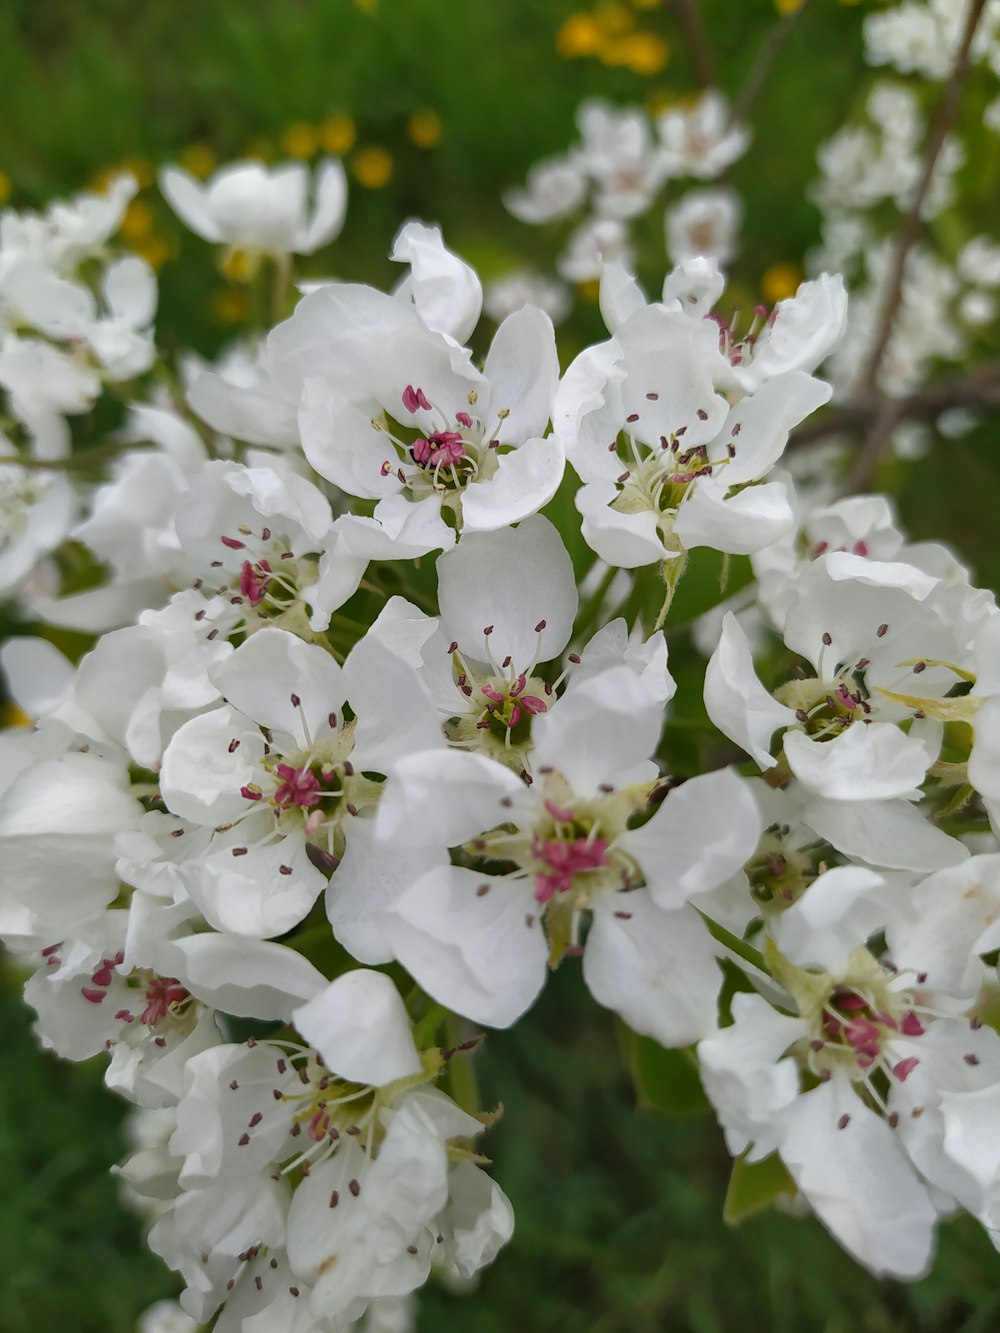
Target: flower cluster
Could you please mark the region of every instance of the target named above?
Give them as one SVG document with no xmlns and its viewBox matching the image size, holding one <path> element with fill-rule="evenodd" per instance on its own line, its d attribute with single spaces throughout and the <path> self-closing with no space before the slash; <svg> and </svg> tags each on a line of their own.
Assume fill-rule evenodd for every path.
<svg viewBox="0 0 1000 1333">
<path fill-rule="evenodd" d="M 509 1027 L 529 1011 L 556 966 L 580 967 L 589 994 L 633 1034 L 695 1052 L 704 1088 L 741 1167 L 777 1156 L 799 1201 L 871 1272 L 914 1279 L 929 1267 L 938 1217 L 961 1207 L 1000 1235 L 1000 1039 L 995 1028 L 1000 910 L 1000 612 L 948 548 L 908 540 L 883 496 L 835 497 L 785 456 L 789 438 L 833 393 L 818 368 L 838 364 L 849 316 L 843 278 L 824 271 L 746 327 L 726 313 L 721 257 L 685 226 L 657 301 L 649 301 L 617 247 L 576 237 L 570 252 L 603 256 L 566 276 L 598 275 L 607 337 L 561 367 L 549 314 L 521 303 L 481 342 L 481 280 L 430 225 L 406 223 L 391 248 L 403 276 L 391 292 L 341 280 L 310 284 L 266 336 L 161 376 L 151 333 L 156 281 L 143 265 L 106 249 L 132 188 L 119 180 L 107 196 L 0 219 L 0 379 L 14 426 L 0 458 L 3 587 L 37 623 L 89 631 L 94 646 L 73 664 L 44 636 L 11 639 L 0 652 L 11 695 L 32 724 L 0 733 L 0 940 L 24 961 L 40 1042 L 71 1060 L 106 1053 L 107 1084 L 140 1108 L 141 1144 L 119 1171 L 152 1222 L 148 1244 L 183 1279 L 185 1316 L 220 1330 L 333 1333 L 404 1303 L 433 1273 L 464 1283 L 512 1236 L 513 1207 L 488 1171 L 480 1137 L 498 1114 L 476 1104 L 464 1075 L 486 1029 Z M 566 215 L 591 193 L 599 229 L 621 229 L 671 177 L 716 177 L 748 144 L 714 93 L 690 111 L 664 114 L 654 143 L 643 119 L 591 103 L 580 112 L 581 148 L 540 168 L 507 206 L 532 222 Z M 310 211 L 305 169 L 234 165 L 203 187 L 175 169 L 161 177 L 167 200 L 206 240 L 246 254 L 271 279 L 337 232 L 346 206 L 340 169 L 321 166 Z M 881 89 L 868 104 L 881 135 L 825 150 L 829 202 L 859 208 L 912 190 L 910 101 Z M 691 627 L 708 663 L 679 690 L 667 657 L 672 605 L 693 562 L 746 572 L 743 590 Z M 109 455 L 70 453 L 70 416 L 125 379 L 129 409 Z M 672 766 L 663 736 L 692 697 L 706 742 L 700 767 Z M 74 584 L 71 557 L 90 559 L 90 586 Z M 970 273 L 998 266 L 984 241 Z M 854 191 L 831 186 L 849 157 Z"/>
</svg>

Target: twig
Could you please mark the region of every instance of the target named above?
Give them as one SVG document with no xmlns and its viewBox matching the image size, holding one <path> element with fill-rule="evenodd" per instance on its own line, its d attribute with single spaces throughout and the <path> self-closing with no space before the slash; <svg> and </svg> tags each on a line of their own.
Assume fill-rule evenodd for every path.
<svg viewBox="0 0 1000 1333">
<path fill-rule="evenodd" d="M 897 234 L 886 286 L 886 291 L 874 341 L 859 384 L 859 392 L 862 396 L 873 392 L 891 335 L 901 299 L 907 258 L 920 233 L 922 208 L 932 181 L 939 156 L 955 117 L 960 99 L 962 85 L 968 69 L 971 44 L 987 0 L 971 0 L 959 48 L 924 147 L 922 171 L 909 208 L 901 221 Z"/>
<path fill-rule="evenodd" d="M 790 35 L 796 23 L 810 1 L 804 0 L 797 10 L 787 14 L 774 23 L 763 41 L 753 64 L 739 92 L 735 98 L 730 112 L 729 121 L 730 127 L 747 121 L 749 113 L 765 86 L 774 61 Z"/>
<path fill-rule="evenodd" d="M 1000 409 L 1000 362 L 988 364 L 969 374 L 927 385 L 909 395 L 890 400 L 895 410 L 895 423 L 904 420 L 933 421 L 950 408 Z M 881 394 L 858 395 L 848 403 L 833 409 L 817 421 L 812 421 L 794 431 L 790 440 L 790 447 L 800 447 L 835 434 L 862 436 L 873 430 L 885 402 Z"/>
<path fill-rule="evenodd" d="M 709 88 L 715 86 L 714 62 L 705 32 L 698 12 L 696 0 L 672 0 L 672 6 L 692 60 L 697 80 L 702 88 Z"/>
<path fill-rule="evenodd" d="M 15 466 L 29 470 L 76 471 L 97 467 L 113 460 L 125 453 L 157 447 L 155 442 L 141 440 L 132 442 L 116 442 L 91 448 L 57 459 L 43 459 L 20 455 L 0 456 L 0 466 Z"/>
</svg>

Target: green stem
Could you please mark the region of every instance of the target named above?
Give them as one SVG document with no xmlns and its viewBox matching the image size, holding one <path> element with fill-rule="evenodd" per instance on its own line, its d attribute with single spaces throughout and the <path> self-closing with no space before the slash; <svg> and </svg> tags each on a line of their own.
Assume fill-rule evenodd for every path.
<svg viewBox="0 0 1000 1333">
<path fill-rule="evenodd" d="M 478 1085 L 475 1071 L 469 1054 L 464 1053 L 452 1056 L 448 1066 L 451 1095 L 461 1108 L 471 1115 L 478 1115 L 481 1108 Z M 445 1022 L 445 1038 L 449 1047 L 457 1047 L 464 1039 L 461 1029 L 461 1020 L 456 1014 L 449 1013 Z"/>
<path fill-rule="evenodd" d="M 678 585 L 683 574 L 687 560 L 687 553 L 684 549 L 672 559 L 662 561 L 662 574 L 666 590 L 664 600 L 661 609 L 654 626 L 654 633 L 661 629 L 666 619 Z"/>
<path fill-rule="evenodd" d="M 577 616 L 574 628 L 574 637 L 582 637 L 596 619 L 600 611 L 601 606 L 619 570 L 616 566 L 609 566 L 595 590 L 580 609 Z"/>
<path fill-rule="evenodd" d="M 441 1028 L 449 1016 L 449 1011 L 443 1006 L 435 1002 L 431 1002 L 420 1019 L 415 1023 L 413 1032 L 414 1040 L 418 1050 L 423 1050 L 436 1042 Z"/>
<path fill-rule="evenodd" d="M 113 460 L 121 454 L 134 450 L 156 448 L 155 442 L 150 441 L 116 442 L 84 450 L 60 459 L 42 459 L 17 456 L 0 456 L 0 466 L 9 465 L 31 470 L 75 471 L 88 469 Z"/>
<path fill-rule="evenodd" d="M 704 914 L 700 912 L 710 934 L 720 943 L 752 966 L 765 974 L 769 974 L 769 970 L 762 954 L 751 945 L 740 939 L 727 929 Z"/>
</svg>

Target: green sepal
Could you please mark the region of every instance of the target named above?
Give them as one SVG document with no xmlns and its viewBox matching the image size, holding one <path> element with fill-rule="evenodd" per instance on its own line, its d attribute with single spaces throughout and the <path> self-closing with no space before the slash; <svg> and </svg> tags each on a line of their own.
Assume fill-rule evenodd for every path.
<svg viewBox="0 0 1000 1333">
<path fill-rule="evenodd" d="M 699 1079 L 697 1059 L 691 1048 L 665 1048 L 649 1037 L 640 1036 L 619 1021 L 619 1038 L 635 1088 L 639 1108 L 655 1110 L 663 1114 L 682 1116 L 702 1114 L 712 1109 Z"/>
<path fill-rule="evenodd" d="M 793 1198 L 797 1192 L 797 1187 L 777 1154 L 773 1154 L 761 1161 L 750 1163 L 743 1156 L 734 1160 L 723 1208 L 723 1218 L 728 1225 L 734 1226 L 775 1203 L 781 1197 Z"/>
</svg>

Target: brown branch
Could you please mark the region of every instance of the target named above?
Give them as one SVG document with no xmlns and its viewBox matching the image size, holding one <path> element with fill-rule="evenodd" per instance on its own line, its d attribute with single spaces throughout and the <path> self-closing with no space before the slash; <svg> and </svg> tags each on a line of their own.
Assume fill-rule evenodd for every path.
<svg viewBox="0 0 1000 1333">
<path fill-rule="evenodd" d="M 773 24 L 763 41 L 752 66 L 739 92 L 734 100 L 729 117 L 729 125 L 736 125 L 746 121 L 753 106 L 764 89 L 774 61 L 790 35 L 796 23 L 811 0 L 803 0 L 798 9 L 785 15 Z"/>
<path fill-rule="evenodd" d="M 929 190 L 940 153 L 956 116 L 964 80 L 968 70 L 971 44 L 987 0 L 971 0 L 959 48 L 925 143 L 921 174 L 908 211 L 902 219 L 896 235 L 893 255 L 887 279 L 885 295 L 873 344 L 859 383 L 859 393 L 863 396 L 874 391 L 901 301 L 907 259 L 920 234 L 922 208 Z M 877 454 L 872 464 L 870 456 L 866 463 L 872 472 L 877 461 Z"/>
<path fill-rule="evenodd" d="M 933 421 L 945 411 L 958 407 L 987 410 L 1000 408 L 1000 362 L 988 364 L 969 374 L 927 385 L 909 395 L 889 400 L 876 393 L 855 397 L 852 401 L 831 410 L 817 421 L 812 421 L 794 430 L 789 445 L 799 447 L 833 435 L 841 434 L 861 437 L 874 432 L 879 418 L 885 408 L 892 407 L 893 426 L 904 420 Z"/>
<path fill-rule="evenodd" d="M 708 40 L 697 9 L 697 0 L 671 0 L 673 10 L 681 30 L 693 64 L 696 78 L 701 88 L 710 88 L 715 86 L 714 62 Z"/>
</svg>

